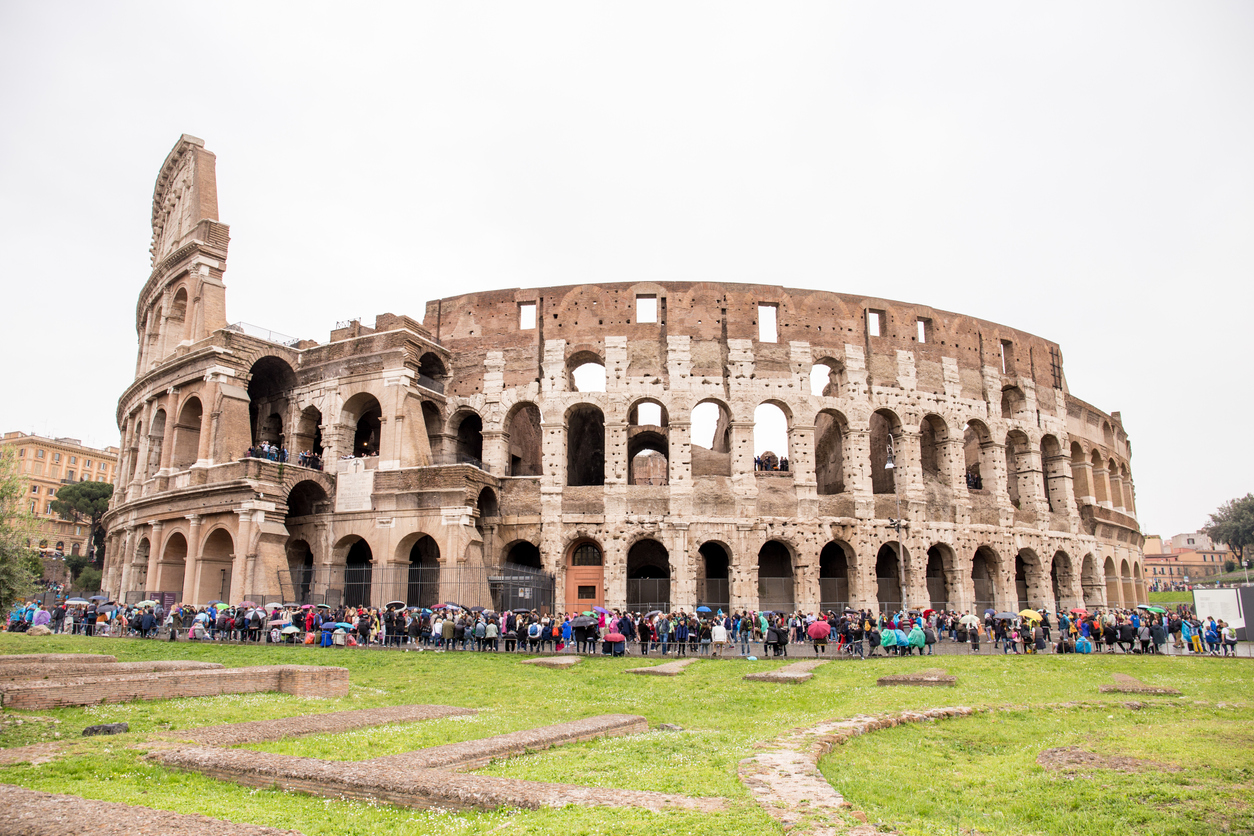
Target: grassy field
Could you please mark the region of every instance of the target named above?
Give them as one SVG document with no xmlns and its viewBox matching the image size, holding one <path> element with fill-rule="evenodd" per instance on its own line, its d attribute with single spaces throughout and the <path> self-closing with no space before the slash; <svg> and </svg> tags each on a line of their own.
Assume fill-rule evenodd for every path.
<svg viewBox="0 0 1254 836">
<path fill-rule="evenodd" d="M 1157 592 L 1148 592 L 1149 603 L 1152 604 L 1165 607 L 1179 603 L 1187 604 L 1191 606 L 1193 603 L 1193 596 L 1191 592 L 1187 591 L 1161 591 Z"/>
<path fill-rule="evenodd" d="M 916 832 L 951 832 L 957 805 L 952 795 L 949 759 L 989 757 L 970 768 L 1033 775 L 1035 754 L 1080 724 L 1041 706 L 1075 700 L 1118 704 L 1127 699 L 1096 692 L 1117 671 L 1132 673 L 1148 684 L 1180 687 L 1185 698 L 1149 697 L 1155 703 L 1186 702 L 1189 709 L 1111 710 L 1121 727 L 1151 717 L 1173 746 L 1159 751 L 1139 736 L 1135 746 L 1118 737 L 1117 745 L 1198 770 L 1197 751 L 1216 764 L 1188 800 L 1200 821 L 1221 812 L 1234 827 L 1244 821 L 1229 795 L 1250 790 L 1250 772 L 1222 768 L 1247 758 L 1254 731 L 1249 697 L 1254 668 L 1249 662 L 1206 658 L 1001 656 L 894 659 L 829 664 L 802 686 L 743 682 L 743 673 L 780 665 L 775 662 L 706 661 L 673 679 L 625 675 L 639 660 L 588 659 L 566 672 L 521 665 L 522 657 L 283 647 L 242 647 L 66 637 L 37 639 L 0 634 L 0 652 L 108 652 L 125 661 L 173 657 L 217 661 L 230 666 L 282 663 L 346 665 L 351 671 L 351 694 L 340 699 L 305 699 L 277 694 L 158 701 L 39 712 L 47 721 L 13 722 L 22 713 L 6 712 L 0 738 L 2 748 L 55 740 L 76 741 L 70 754 L 47 764 L 0 767 L 0 782 L 323 834 L 416 832 L 436 834 L 536 833 L 760 834 L 783 832 L 753 801 L 736 778 L 736 766 L 758 743 L 798 726 L 857 714 L 944 705 L 1022 706 L 1024 732 L 1008 743 L 980 736 L 1012 729 L 1007 714 L 883 732 L 844 747 L 825 765 L 827 775 L 855 805 Z M 260 758 L 274 751 L 338 760 L 355 760 L 605 713 L 637 713 L 656 723 L 675 723 L 685 730 L 590 742 L 492 764 L 483 773 L 530 779 L 727 797 L 732 808 L 719 815 L 574 808 L 453 815 L 257 790 L 158 768 L 133 747 L 151 733 L 227 722 L 420 702 L 478 708 L 479 715 L 253 745 Z M 1127 806 L 1125 798 L 1162 797 L 1165 785 L 1138 774 L 1084 783 L 1096 800 L 1068 814 L 1046 794 L 1040 803 L 1020 804 L 1006 786 L 1039 797 L 1035 785 L 992 781 L 980 789 L 979 808 L 997 819 L 961 819 L 985 833 L 1027 834 L 1081 831 L 1057 829 L 1058 818 L 1091 821 L 1084 834 L 1220 833 L 1189 826 L 1169 804 L 1147 803 L 1122 819 L 1097 812 Z M 882 793 L 879 780 L 846 785 L 848 758 L 871 766 L 855 771 L 877 777 L 882 763 L 928 787 L 931 806 L 903 806 L 898 796 L 917 799 L 921 793 Z M 877 688 L 877 676 L 940 664 L 960 678 L 956 689 Z M 130 722 L 131 733 L 111 738 L 78 738 L 85 725 L 117 721 Z M 1079 712 L 1095 722 L 1100 712 Z"/>
</svg>

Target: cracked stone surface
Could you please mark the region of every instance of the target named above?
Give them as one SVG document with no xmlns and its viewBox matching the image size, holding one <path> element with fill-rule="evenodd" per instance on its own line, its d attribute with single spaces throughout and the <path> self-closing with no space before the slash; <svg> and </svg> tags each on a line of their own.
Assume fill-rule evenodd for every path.
<svg viewBox="0 0 1254 836">
<path fill-rule="evenodd" d="M 551 668 L 563 669 L 571 667 L 575 665 L 580 661 L 580 657 L 570 656 L 542 657 L 526 660 L 522 664 Z"/>
<path fill-rule="evenodd" d="M 829 660 L 811 660 L 791 664 L 775 670 L 755 673 L 745 675 L 743 679 L 749 681 L 781 683 L 799 683 L 807 681 L 813 677 L 812 671 L 825 663 Z"/>
<path fill-rule="evenodd" d="M 357 729 L 395 723 L 405 723 L 461 715 L 475 715 L 476 710 L 449 706 L 416 704 L 389 707 L 297 716 L 287 718 L 228 724 L 177 731 L 156 735 L 159 739 L 182 740 L 214 746 L 227 746 L 323 733 L 330 734 Z"/>
<path fill-rule="evenodd" d="M 0 819 L 0 836 L 65 836 L 69 834 L 91 834 L 95 836 L 164 836 L 176 833 L 182 836 L 303 836 L 299 831 L 277 829 L 247 824 L 239 824 L 200 815 L 178 813 L 118 803 L 85 799 L 69 795 L 51 794 L 0 784 L 0 807 L 5 813 Z"/>
<path fill-rule="evenodd" d="M 636 674 L 662 676 L 674 676 L 678 675 L 689 665 L 697 661 L 696 659 L 684 659 L 664 663 L 660 665 L 628 669 L 626 672 Z"/>
</svg>

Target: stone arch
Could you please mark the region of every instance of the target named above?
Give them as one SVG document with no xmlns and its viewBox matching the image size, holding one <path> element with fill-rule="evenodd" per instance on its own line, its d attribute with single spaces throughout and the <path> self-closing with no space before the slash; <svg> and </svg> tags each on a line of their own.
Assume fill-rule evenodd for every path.
<svg viewBox="0 0 1254 836">
<path fill-rule="evenodd" d="M 188 553 L 188 542 L 183 531 L 173 531 L 166 537 L 158 564 L 158 576 L 152 587 L 152 591 L 182 593 L 184 588 L 186 564 Z"/>
<path fill-rule="evenodd" d="M 1120 578 L 1122 594 L 1122 606 L 1129 608 L 1135 606 L 1137 599 L 1135 583 L 1131 568 L 1131 564 L 1127 558 L 1123 558 L 1120 563 Z"/>
<path fill-rule="evenodd" d="M 405 536 L 398 547 L 398 555 L 402 562 L 408 562 L 407 583 L 405 598 L 406 605 L 432 609 L 441 603 L 441 555 L 438 543 L 433 537 L 421 531 Z"/>
<path fill-rule="evenodd" d="M 255 360 L 250 368 L 248 388 L 251 435 L 252 444 L 256 445 L 264 441 L 280 445 L 284 443 L 282 422 L 287 410 L 290 394 L 297 384 L 297 376 L 288 362 L 280 357 L 272 355 L 262 355 Z M 271 416 L 278 416 L 277 434 Z"/>
<path fill-rule="evenodd" d="M 985 481 L 993 479 L 995 472 L 995 464 L 992 437 L 987 425 L 977 419 L 972 419 L 967 422 L 963 435 L 965 479 L 969 491 L 981 491 L 986 489 Z"/>
<path fill-rule="evenodd" d="M 1092 476 L 1094 492 L 1093 494 L 1098 504 L 1108 504 L 1110 500 L 1108 482 L 1105 461 L 1099 450 L 1093 449 L 1091 456 Z"/>
<path fill-rule="evenodd" d="M 445 385 L 448 375 L 444 362 L 440 356 L 433 352 L 426 352 L 419 358 L 418 384 L 432 391 L 444 393 Z"/>
<path fill-rule="evenodd" d="M 1027 608 L 1040 609 L 1044 604 L 1045 575 L 1041 560 L 1035 551 L 1029 548 L 1021 548 L 1017 553 L 1015 559 L 1015 569 L 1016 611 Z"/>
<path fill-rule="evenodd" d="M 445 463 L 443 458 L 444 422 L 439 408 L 434 402 L 423 400 L 421 404 L 421 409 L 424 426 L 432 459 L 431 464 L 441 464 Z"/>
<path fill-rule="evenodd" d="M 529 540 L 521 539 L 509 543 L 505 546 L 503 562 L 533 568 L 538 570 L 543 569 L 542 558 L 539 548 Z"/>
<path fill-rule="evenodd" d="M 293 459 L 297 459 L 300 453 L 308 453 L 320 458 L 323 453 L 322 426 L 323 420 L 321 411 L 316 406 L 309 406 L 300 413 L 293 439 Z"/>
<path fill-rule="evenodd" d="M 202 604 L 214 599 L 229 600 L 231 591 L 233 563 L 235 550 L 233 537 L 225 527 L 215 527 L 205 536 L 201 548 L 200 564 L 198 568 L 199 584 L 194 600 Z"/>
<path fill-rule="evenodd" d="M 877 552 L 875 570 L 877 589 L 877 600 L 880 611 L 892 613 L 905 608 L 906 570 L 909 560 L 909 555 L 905 546 L 897 541 L 891 541 L 881 545 Z M 900 544 L 900 556 L 898 550 Z"/>
<path fill-rule="evenodd" d="M 1050 585 L 1054 604 L 1057 609 L 1065 611 L 1081 605 L 1074 597 L 1075 579 L 1072 561 L 1069 555 L 1063 550 L 1057 550 L 1051 562 L 1050 573 Z"/>
<path fill-rule="evenodd" d="M 1103 569 L 1105 588 L 1105 605 L 1112 607 L 1119 606 L 1121 599 L 1120 580 L 1114 558 L 1108 555 L 1104 560 Z"/>
<path fill-rule="evenodd" d="M 1010 420 L 1016 417 L 1026 406 L 1026 399 L 1021 389 L 1016 386 L 1011 385 L 1003 387 L 1001 398 L 1001 412 L 1003 419 Z"/>
<path fill-rule="evenodd" d="M 1145 583 L 1142 567 L 1140 563 L 1134 560 L 1132 566 L 1134 583 L 1135 599 L 1137 604 L 1148 603 L 1146 594 Z"/>
<path fill-rule="evenodd" d="M 289 525 L 306 518 L 329 511 L 329 496 L 321 484 L 311 479 L 305 479 L 296 483 L 288 493 L 287 502 L 288 509 L 286 518 Z"/>
<path fill-rule="evenodd" d="M 818 495 L 832 495 L 842 493 L 847 490 L 845 479 L 845 446 L 848 435 L 848 421 L 844 415 L 837 410 L 825 409 L 818 413 L 815 422 L 815 460 L 817 491 Z"/>
<path fill-rule="evenodd" d="M 605 422 L 604 415 L 600 408 L 590 403 L 579 403 L 571 407 L 566 413 L 567 435 L 567 477 L 566 484 L 571 487 L 584 486 L 602 486 L 605 482 Z"/>
<path fill-rule="evenodd" d="M 690 412 L 691 428 L 691 468 L 693 477 L 731 475 L 731 441 L 730 432 L 732 413 L 727 404 L 720 400 L 707 398 L 697 403 Z"/>
<path fill-rule="evenodd" d="M 1115 445 L 1115 437 L 1112 425 L 1109 421 L 1103 421 L 1102 428 L 1102 435 L 1105 446 L 1110 449 L 1113 449 Z"/>
<path fill-rule="evenodd" d="M 341 411 L 341 422 L 353 431 L 351 455 L 355 457 L 378 456 L 381 448 L 382 420 L 382 408 L 378 399 L 371 392 L 360 392 L 347 399 Z"/>
<path fill-rule="evenodd" d="M 346 606 L 357 607 L 371 607 L 374 557 L 370 543 L 362 537 L 355 535 L 347 535 L 336 544 L 335 553 L 343 558 L 343 601 Z"/>
<path fill-rule="evenodd" d="M 846 381 L 846 373 L 844 363 L 830 356 L 824 356 L 812 364 L 810 375 L 810 391 L 812 396 L 821 397 L 839 397 Z"/>
<path fill-rule="evenodd" d="M 669 445 L 667 437 L 662 433 L 651 430 L 632 432 L 641 428 L 629 428 L 628 449 L 628 485 L 667 485 L 669 481 Z"/>
<path fill-rule="evenodd" d="M 542 417 L 538 405 L 529 401 L 516 403 L 508 414 L 505 424 L 508 434 L 508 475 L 522 477 L 543 475 Z"/>
<path fill-rule="evenodd" d="M 944 543 L 935 543 L 927 550 L 927 562 L 925 570 L 925 579 L 931 608 L 939 610 L 953 610 L 958 608 L 961 585 L 959 579 L 956 556 L 953 548 Z"/>
<path fill-rule="evenodd" d="M 312 547 L 304 537 L 290 537 L 285 547 L 289 581 L 282 592 L 287 599 L 289 590 L 295 603 L 313 603 L 310 601 L 315 561 Z"/>
<path fill-rule="evenodd" d="M 166 419 L 166 413 L 164 409 L 158 409 L 154 414 L 150 426 L 148 441 L 148 460 L 145 478 L 150 478 L 156 475 L 161 466 Z"/>
<path fill-rule="evenodd" d="M 670 606 L 672 573 L 668 550 L 657 540 L 645 537 L 637 541 L 628 549 L 626 567 L 626 603 L 629 610 L 641 612 L 657 609 L 667 610 Z"/>
<path fill-rule="evenodd" d="M 791 412 L 782 401 L 772 399 L 763 401 L 755 408 L 754 415 L 753 444 L 755 457 L 762 457 L 764 464 L 769 454 L 775 454 L 779 470 L 783 470 L 791 465 L 786 461 L 792 458 L 790 450 L 790 432 L 792 421 Z"/>
<path fill-rule="evenodd" d="M 920 424 L 920 463 L 924 480 L 948 485 L 947 464 L 943 448 L 949 437 L 948 426 L 942 417 L 934 413 L 926 414 Z"/>
<path fill-rule="evenodd" d="M 479 512 L 479 517 L 480 523 L 486 520 L 497 520 L 500 516 L 499 504 L 496 492 L 492 487 L 485 486 L 479 493 L 477 498 L 476 505 Z"/>
<path fill-rule="evenodd" d="M 998 580 L 1002 571 L 1000 554 L 990 545 L 980 545 L 973 555 L 970 574 L 973 592 L 973 612 L 980 616 L 988 609 L 996 609 L 998 604 Z"/>
<path fill-rule="evenodd" d="M 481 416 L 470 407 L 462 407 L 454 412 L 449 421 L 449 434 L 455 441 L 455 463 L 467 463 L 482 468 L 483 450 L 483 422 Z"/>
<path fill-rule="evenodd" d="M 607 379 L 604 357 L 596 351 L 585 349 L 575 351 L 567 358 L 566 367 L 569 391 L 577 392 L 605 392 Z"/>
<path fill-rule="evenodd" d="M 706 540 L 698 549 L 697 584 L 697 604 L 709 607 L 716 612 L 720 609 L 726 612 L 730 610 L 731 550 L 726 544 L 715 540 Z"/>
<path fill-rule="evenodd" d="M 175 424 L 171 465 L 174 470 L 183 470 L 198 462 L 203 410 L 200 398 L 194 395 L 185 399 L 179 413 L 178 419 Z"/>
<path fill-rule="evenodd" d="M 599 542 L 589 537 L 578 537 L 569 544 L 566 553 L 566 585 L 565 608 L 568 612 L 579 612 L 604 604 L 604 550 Z"/>
<path fill-rule="evenodd" d="M 188 332 L 190 324 L 188 313 L 189 294 L 185 285 L 180 285 L 174 295 L 168 312 L 167 325 L 169 332 L 167 350 L 188 339 Z"/>
<path fill-rule="evenodd" d="M 1098 572 L 1095 556 L 1091 552 L 1085 554 L 1082 560 L 1080 581 L 1082 597 L 1079 606 L 1089 608 L 1098 606 L 1104 599 L 1104 588 L 1101 576 Z"/>
<path fill-rule="evenodd" d="M 650 397 L 637 399 L 629 406 L 627 416 L 627 423 L 632 426 L 652 426 L 662 428 L 669 427 L 669 417 L 667 408 L 660 400 Z"/>
<path fill-rule="evenodd" d="M 765 611 L 792 612 L 795 606 L 795 575 L 793 570 L 794 554 L 792 547 L 784 541 L 777 539 L 768 539 L 758 552 L 758 608 Z"/>
<path fill-rule="evenodd" d="M 825 544 L 819 555 L 819 605 L 821 610 L 826 611 L 830 610 L 840 613 L 850 604 L 851 596 L 850 579 L 856 573 L 856 558 L 854 549 L 844 540 L 833 540 Z"/>
<path fill-rule="evenodd" d="M 870 416 L 869 431 L 869 447 L 871 466 L 872 488 L 875 494 L 895 494 L 896 476 L 898 467 L 902 462 L 904 450 L 896 449 L 894 467 L 888 468 L 888 448 L 891 438 L 895 449 L 901 436 L 902 422 L 895 412 L 885 407 L 877 410 Z"/>
</svg>

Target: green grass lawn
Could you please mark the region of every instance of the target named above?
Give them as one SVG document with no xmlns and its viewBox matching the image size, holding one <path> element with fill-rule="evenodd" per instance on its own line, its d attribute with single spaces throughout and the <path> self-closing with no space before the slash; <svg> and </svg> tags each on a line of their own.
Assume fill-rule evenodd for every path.
<svg viewBox="0 0 1254 836">
<path fill-rule="evenodd" d="M 1157 592 L 1148 592 L 1149 603 L 1164 607 L 1181 603 L 1191 605 L 1193 604 L 1193 596 L 1191 592 L 1187 591 L 1161 591 Z"/>
<path fill-rule="evenodd" d="M 523 666 L 518 656 L 291 647 L 244 647 L 70 637 L 36 639 L 0 634 L 0 652 L 106 652 L 126 661 L 172 657 L 216 661 L 230 666 L 283 663 L 344 665 L 350 669 L 352 686 L 348 697 L 317 700 L 270 693 L 49 710 L 38 714 L 60 722 L 6 723 L 0 731 L 0 748 L 58 739 L 79 741 L 70 755 L 46 764 L 0 767 L 0 782 L 335 836 L 350 833 L 762 834 L 783 832 L 752 800 L 736 778 L 736 766 L 756 745 L 789 729 L 854 714 L 945 705 L 1025 705 L 1028 716 L 1062 714 L 1032 711 L 1030 707 L 1076 700 L 1117 704 L 1128 698 L 1096 692 L 1117 671 L 1129 672 L 1149 684 L 1179 687 L 1188 703 L 1239 705 L 1219 713 L 1206 706 L 1190 710 L 1207 751 L 1249 752 L 1250 733 L 1229 743 L 1213 730 L 1251 721 L 1248 699 L 1254 666 L 1237 660 L 1104 656 L 960 657 L 893 659 L 829 664 L 802 686 L 743 682 L 744 672 L 778 666 L 784 662 L 702 661 L 677 678 L 639 677 L 623 673 L 641 660 L 587 659 L 568 671 Z M 251 745 L 261 759 L 271 751 L 338 760 L 355 760 L 606 713 L 632 713 L 685 729 L 589 742 L 491 764 L 482 773 L 520 778 L 727 797 L 730 811 L 720 814 L 569 808 L 562 810 L 443 814 L 257 790 L 156 767 L 132 747 L 152 733 L 221 723 L 409 703 L 438 703 L 477 708 L 478 715 Z M 982 819 L 974 825 L 984 833 L 1051 833 L 1055 805 L 1022 809 L 999 795 L 981 808 L 1005 816 L 1000 831 Z M 846 787 L 828 773 L 853 803 L 899 823 L 953 822 L 948 811 L 894 808 L 869 786 Z M 1141 818 L 1087 828 L 1084 834 L 1202 833 L 1178 827 L 1177 813 L 1146 803 Z M 960 677 L 957 689 L 877 688 L 877 676 L 940 665 Z M 949 743 L 941 738 L 927 751 L 911 742 L 888 753 L 907 766 L 919 758 L 920 774 L 935 782 Z M 1142 774 L 1111 782 L 1097 794 L 1117 808 L 1129 792 L 1159 792 Z M 835 757 L 862 757 L 856 752 L 911 732 L 896 728 L 844 746 Z M 128 721 L 131 733 L 111 738 L 79 738 L 87 724 Z M 978 717 L 929 725 L 927 732 L 992 726 L 999 732 L 1007 726 Z M 1224 785 L 1248 790 L 1249 774 L 1206 777 L 1221 799 Z M 1115 715 L 1155 717 L 1178 708 L 1133 713 L 1120 708 Z M 1030 762 L 1042 747 L 1032 743 L 1021 755 Z M 1161 720 L 1161 729 L 1179 737 L 1171 719 Z M 1182 700 L 1154 696 L 1156 704 Z M 1235 807 L 1223 808 L 1235 822 Z"/>
</svg>

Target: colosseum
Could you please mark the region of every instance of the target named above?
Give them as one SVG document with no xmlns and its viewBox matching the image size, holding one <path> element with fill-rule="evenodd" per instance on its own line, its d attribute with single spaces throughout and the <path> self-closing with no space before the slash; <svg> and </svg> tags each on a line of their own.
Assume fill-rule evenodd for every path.
<svg viewBox="0 0 1254 836">
<path fill-rule="evenodd" d="M 218 221 L 214 155 L 196 137 L 182 136 L 161 167 L 152 199 L 152 271 L 137 300 L 137 376 L 117 404 L 122 453 L 109 524 L 105 589 L 130 600 L 151 596 L 202 604 L 215 599 L 375 605 L 390 602 L 559 610 L 593 607 L 768 609 L 942 607 L 963 610 L 1124 605 L 1146 601 L 1128 443 L 1118 412 L 1106 413 L 1068 393 L 1059 345 L 1002 325 L 921 305 L 833 292 L 712 282 L 594 284 L 468 293 L 427 302 L 422 321 L 390 313 L 337 324 L 325 343 L 292 339 L 227 319 L 224 282 L 229 228 Z"/>
</svg>

